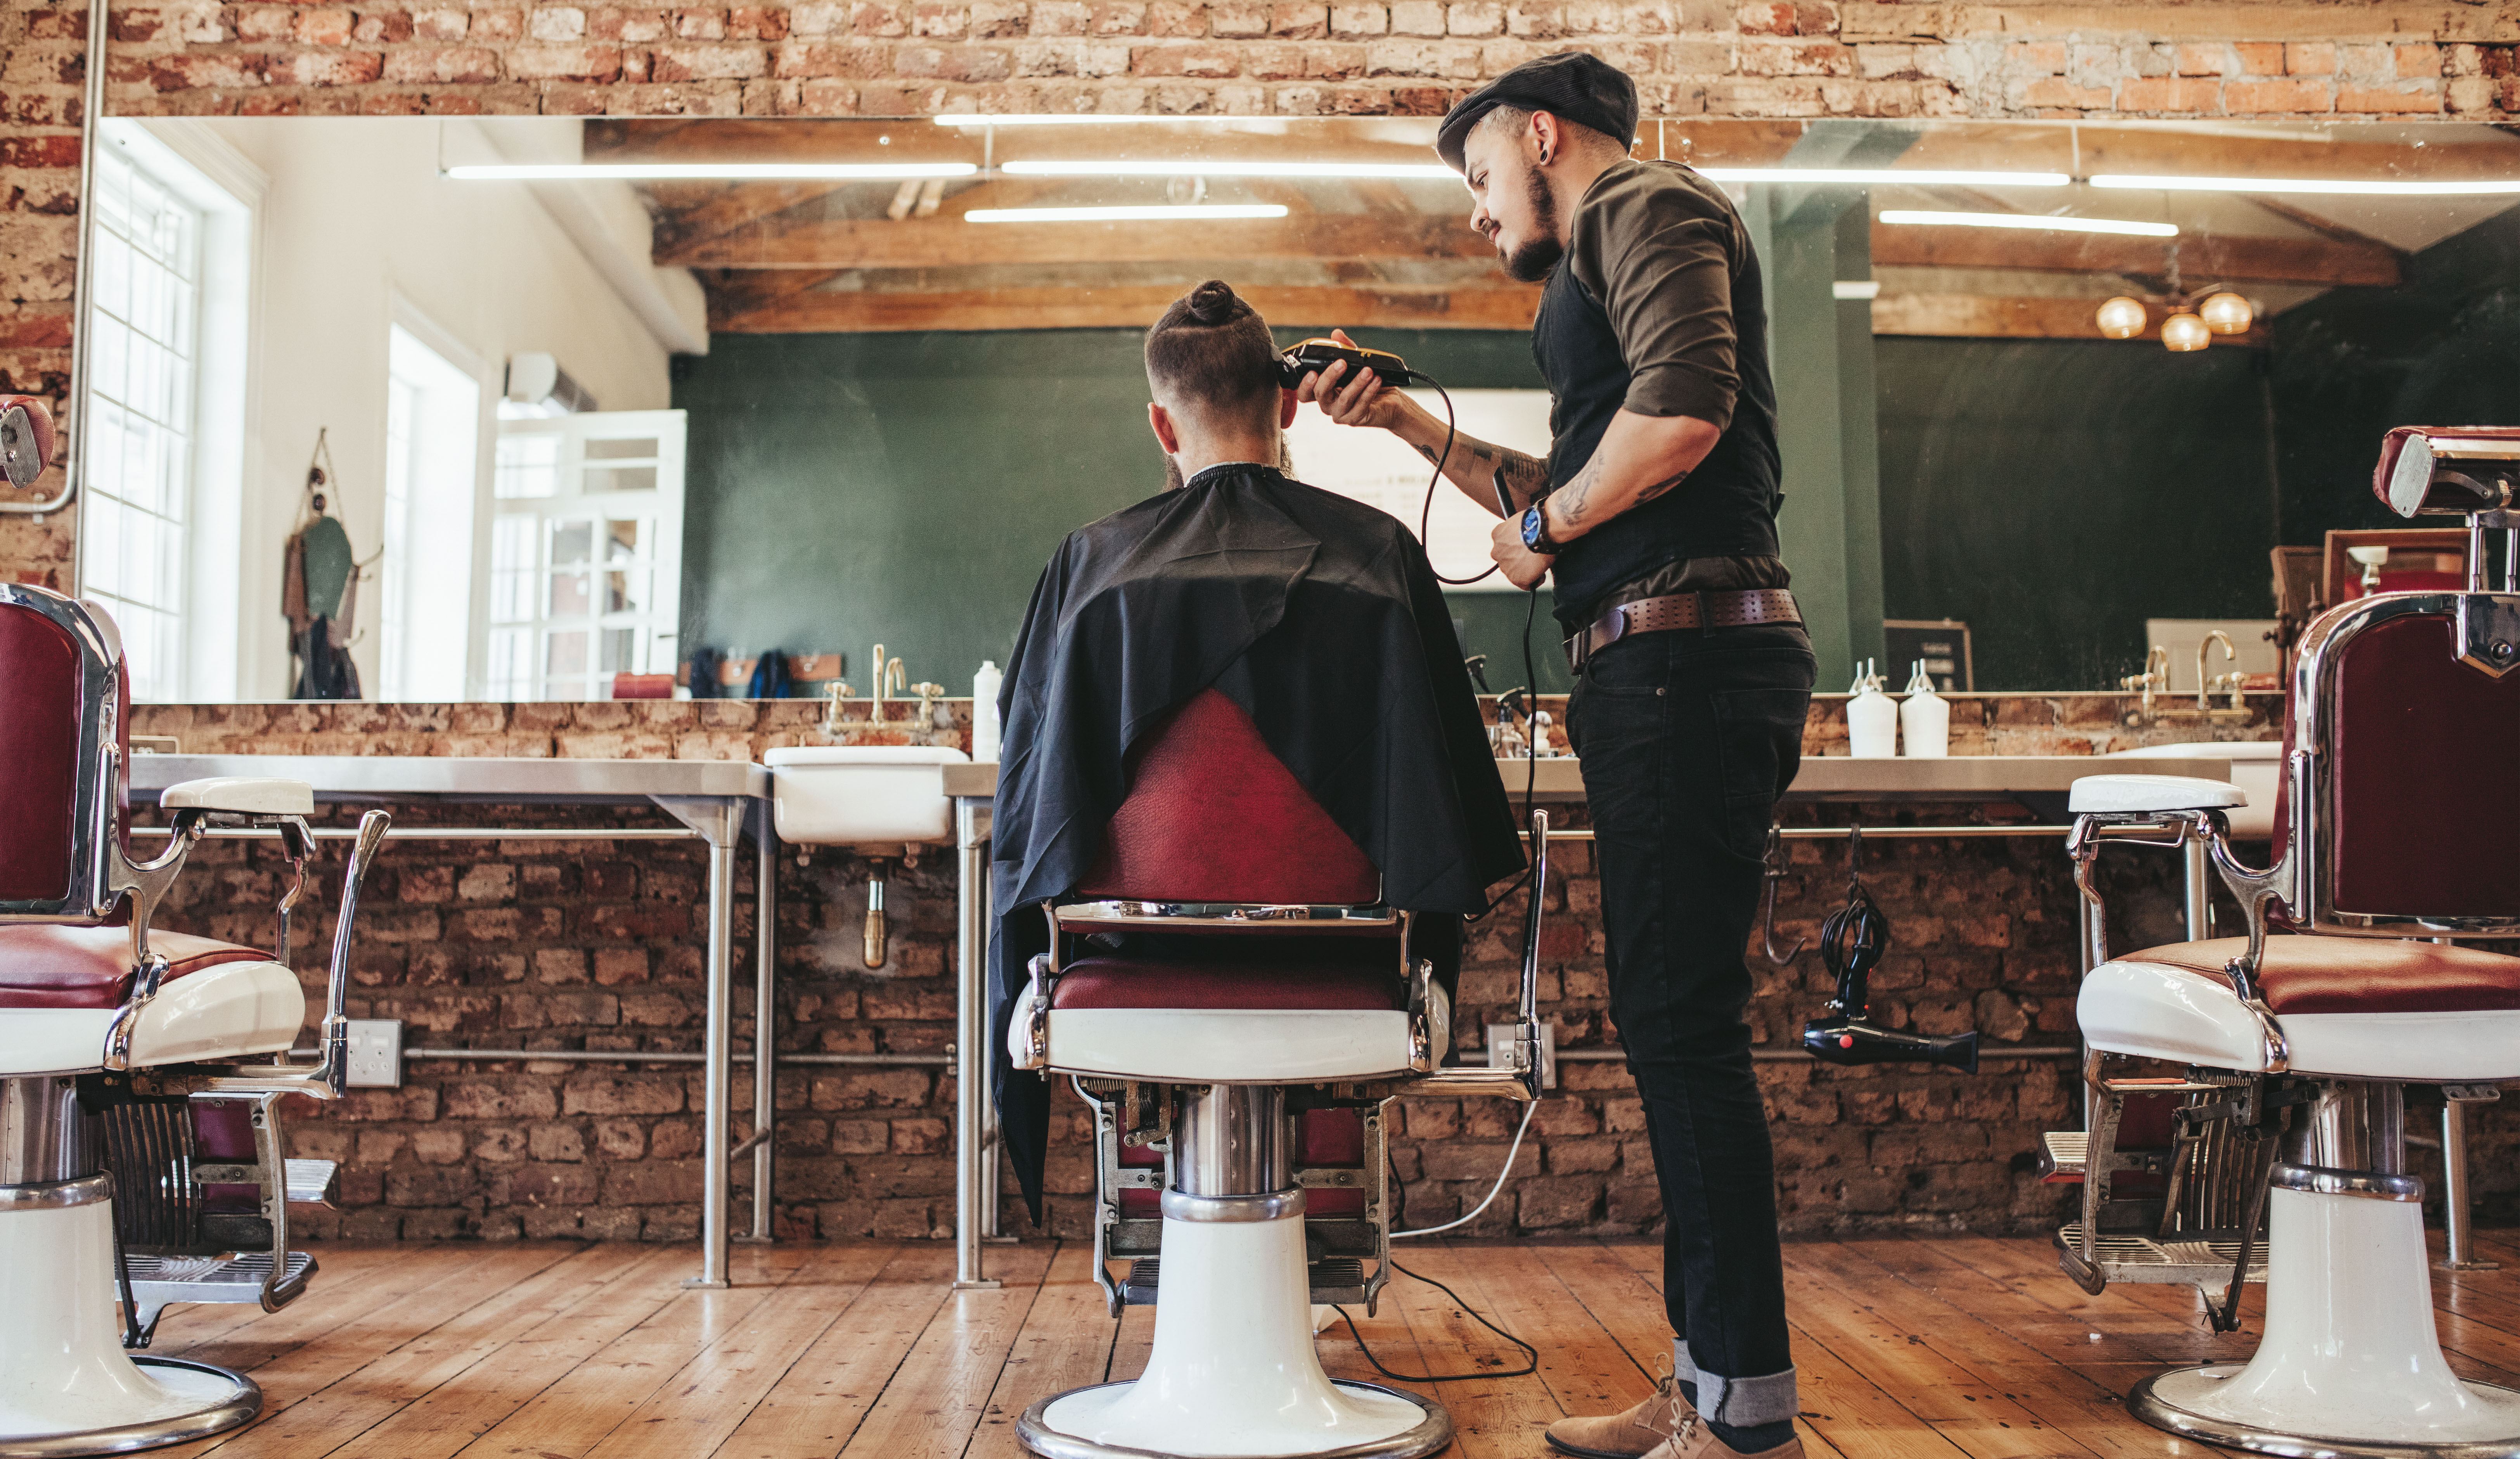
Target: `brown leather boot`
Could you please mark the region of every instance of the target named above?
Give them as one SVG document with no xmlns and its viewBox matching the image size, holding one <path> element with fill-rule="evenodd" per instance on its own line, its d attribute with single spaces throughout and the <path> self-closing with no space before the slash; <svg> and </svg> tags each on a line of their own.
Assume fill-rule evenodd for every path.
<svg viewBox="0 0 2520 1459">
<path fill-rule="evenodd" d="M 1779 1444 L 1751 1455 L 1743 1455 L 1720 1439 L 1694 1411 L 1688 1411 L 1669 1436 L 1645 1454 L 1642 1459 L 1804 1459 L 1804 1449 L 1798 1434 Z"/>
<path fill-rule="evenodd" d="M 1697 1417 L 1685 1398 L 1678 1392 L 1669 1374 L 1660 1379 L 1654 1392 L 1624 1413 L 1598 1417 L 1566 1417 L 1552 1424 L 1545 1433 L 1551 1447 L 1579 1459 L 1640 1459 L 1665 1442 L 1686 1422 Z"/>
</svg>

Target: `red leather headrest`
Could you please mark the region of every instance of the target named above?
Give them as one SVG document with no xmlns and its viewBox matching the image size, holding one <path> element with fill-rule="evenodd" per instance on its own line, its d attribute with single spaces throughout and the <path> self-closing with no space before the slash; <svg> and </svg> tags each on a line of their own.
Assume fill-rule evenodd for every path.
<svg viewBox="0 0 2520 1459">
<path fill-rule="evenodd" d="M 24 411 L 32 440 L 32 457 L 36 467 L 33 475 L 23 475 L 22 479 L 29 481 L 53 461 L 56 441 L 56 428 L 45 401 L 35 396 L 0 393 L 0 415 L 19 408 Z M 17 478 L 21 473 L 12 473 Z"/>
<path fill-rule="evenodd" d="M 1133 750 L 1129 795 L 1109 825 L 1098 859 L 1079 889 L 1086 896 L 1160 900 L 1334 905 L 1372 903 L 1380 897 L 1380 873 L 1270 750 L 1246 711 L 1220 692 L 1210 688 L 1189 700 Z"/>
<path fill-rule="evenodd" d="M 2520 427 L 2444 427 L 2407 426 L 2388 432 L 2373 474 L 2373 489 L 2379 500 L 2400 516 L 2457 515 L 2500 509 L 2512 500 L 2515 475 L 2520 475 Z"/>
<path fill-rule="evenodd" d="M 0 901 L 56 901 L 69 893 L 80 722 L 80 659 L 74 640 L 62 627 L 32 609 L 0 601 Z"/>
</svg>

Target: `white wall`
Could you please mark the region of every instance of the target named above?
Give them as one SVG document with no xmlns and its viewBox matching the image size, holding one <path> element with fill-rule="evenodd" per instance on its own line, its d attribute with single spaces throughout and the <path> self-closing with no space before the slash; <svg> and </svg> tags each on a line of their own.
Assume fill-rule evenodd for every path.
<svg viewBox="0 0 2520 1459">
<path fill-rule="evenodd" d="M 240 696 L 252 700 L 285 697 L 289 665 L 286 622 L 277 615 L 284 543 L 297 517 L 308 455 L 322 427 L 338 476 L 332 497 L 363 560 L 382 547 L 389 333 L 393 324 L 420 325 L 428 342 L 480 380 L 483 416 L 478 433 L 479 480 L 487 483 L 504 362 L 515 351 L 549 351 L 609 410 L 668 407 L 667 349 L 525 184 L 450 181 L 437 175 L 442 148 L 477 151 L 488 143 L 471 123 L 420 118 L 219 118 L 205 123 L 266 172 L 258 314 L 252 330 L 260 404 L 249 423 L 239 560 L 241 605 Z M 379 691 L 380 604 L 374 579 L 363 586 L 356 659 L 369 698 Z"/>
</svg>

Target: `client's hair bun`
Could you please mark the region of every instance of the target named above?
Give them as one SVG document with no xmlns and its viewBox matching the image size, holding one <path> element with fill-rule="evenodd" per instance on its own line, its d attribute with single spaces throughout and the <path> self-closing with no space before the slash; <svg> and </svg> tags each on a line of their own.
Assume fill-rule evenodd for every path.
<svg viewBox="0 0 2520 1459">
<path fill-rule="evenodd" d="M 1197 324 L 1212 326 L 1223 324 L 1239 313 L 1241 302 L 1229 285 L 1220 280 L 1210 280 L 1197 287 L 1190 296 L 1188 313 Z"/>
</svg>

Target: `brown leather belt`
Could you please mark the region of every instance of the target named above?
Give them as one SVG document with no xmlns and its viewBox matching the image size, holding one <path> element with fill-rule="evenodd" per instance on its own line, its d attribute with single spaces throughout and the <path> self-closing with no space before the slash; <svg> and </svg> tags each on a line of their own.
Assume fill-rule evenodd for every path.
<svg viewBox="0 0 2520 1459">
<path fill-rule="evenodd" d="M 1635 601 L 1612 609 L 1564 643 L 1572 671 L 1580 675 L 1591 657 L 1620 639 L 1639 634 L 1704 626 L 1717 628 L 1768 623 L 1802 623 L 1795 597 L 1786 588 L 1688 593 Z"/>
</svg>

